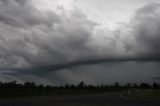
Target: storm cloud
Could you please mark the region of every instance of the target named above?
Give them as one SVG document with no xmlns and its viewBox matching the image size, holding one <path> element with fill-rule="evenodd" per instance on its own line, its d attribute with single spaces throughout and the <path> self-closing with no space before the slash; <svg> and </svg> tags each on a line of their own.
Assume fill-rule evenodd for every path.
<svg viewBox="0 0 160 106">
<path fill-rule="evenodd" d="M 70 61 L 75 59 L 84 55 L 85 57 L 85 52 L 88 51 L 87 44 L 86 44 L 90 37 L 92 33 L 93 28 L 95 24 L 87 20 L 84 15 L 77 10 L 73 10 L 70 14 L 63 16 L 58 15 L 52 11 L 42 12 L 35 8 L 29 1 L 24 4 L 19 3 L 19 1 L 15 1 L 7 2 L 1 1 L 1 10 L 0 14 L 1 38 L 2 47 L 3 50 L 1 54 L 3 58 L 11 58 L 9 59 L 3 59 L 4 64 L 11 66 L 18 64 L 18 61 L 21 61 L 29 65 L 36 65 L 55 64 L 61 62 Z M 12 65 L 12 61 L 15 62 Z"/>
<path fill-rule="evenodd" d="M 133 19 L 131 19 L 131 21 L 129 25 L 130 26 L 128 30 L 130 30 L 129 36 L 132 36 L 132 39 L 125 45 L 128 50 L 134 49 L 133 50 L 135 53 L 136 54 L 140 56 L 152 57 L 156 56 L 155 57 L 159 58 L 160 56 L 160 47 L 159 49 L 160 41 L 159 43 L 160 35 L 160 20 L 159 22 L 160 14 L 160 4 L 154 3 L 152 3 L 147 5 L 142 8 L 138 9 L 135 14 Z M 128 43 L 131 42 L 133 43 Z"/>
<path fill-rule="evenodd" d="M 80 67 L 86 67 L 84 70 L 89 70 L 87 67 L 98 67 L 103 70 L 108 69 L 101 64 L 104 64 L 127 64 L 131 62 L 145 63 L 151 62 L 159 65 L 160 57 L 160 4 L 156 3 L 151 3 L 144 6 L 136 10 L 131 19 L 129 23 L 121 23 L 116 30 L 111 30 L 107 28 L 101 28 L 101 25 L 98 23 L 90 20 L 80 9 L 76 8 L 69 10 L 62 9 L 58 9 L 59 13 L 55 11 L 47 10 L 43 11 L 35 7 L 34 3 L 30 0 L 0 0 L 0 72 L 1 76 L 11 79 L 18 78 L 18 80 L 22 80 L 33 79 L 42 80 L 49 83 L 54 82 L 51 75 L 56 78 L 57 77 L 56 73 L 61 73 L 62 76 L 64 70 L 71 70 L 67 73 L 77 73 L 71 71 L 79 71 Z M 63 83 L 63 78 L 57 78 L 57 80 L 62 80 Z M 27 76 L 26 79 L 23 79 L 22 76 Z M 156 71 L 159 70 L 158 65 L 157 65 Z M 141 70 L 136 68 L 135 68 L 135 70 Z M 120 65 L 116 67 L 121 67 Z M 53 73 L 50 75 L 47 74 Z M 102 66 L 101 68 L 98 66 Z M 129 68 L 126 70 L 130 70 Z M 75 75 L 71 75 L 72 77 Z M 79 79 L 83 79 L 82 77 Z"/>
</svg>

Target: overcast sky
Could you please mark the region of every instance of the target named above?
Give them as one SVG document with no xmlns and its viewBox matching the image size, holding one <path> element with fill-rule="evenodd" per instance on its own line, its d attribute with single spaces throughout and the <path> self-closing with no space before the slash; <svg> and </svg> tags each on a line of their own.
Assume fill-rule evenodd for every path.
<svg viewBox="0 0 160 106">
<path fill-rule="evenodd" d="M 73 83 L 75 84 L 81 81 L 85 81 L 88 84 L 111 84 L 115 82 L 119 82 L 123 84 L 129 82 L 133 83 L 148 82 L 160 82 L 160 6 L 160 0 L 0 0 L 0 80 L 5 81 L 9 81 L 16 80 L 21 82 L 28 81 L 34 81 L 38 83 L 57 85 L 68 83 Z"/>
</svg>

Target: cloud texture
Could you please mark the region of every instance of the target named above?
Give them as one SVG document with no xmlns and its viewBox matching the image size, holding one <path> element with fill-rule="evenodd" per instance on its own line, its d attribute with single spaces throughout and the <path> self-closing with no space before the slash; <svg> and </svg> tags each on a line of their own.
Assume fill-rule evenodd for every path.
<svg viewBox="0 0 160 106">
<path fill-rule="evenodd" d="M 160 57 L 160 4 L 154 3 L 149 4 L 137 10 L 136 11 L 133 18 L 131 19 L 129 23 L 120 24 L 118 29 L 113 31 L 106 28 L 101 28 L 100 25 L 95 22 L 89 20 L 86 15 L 76 8 L 69 11 L 68 10 L 60 9 L 61 13 L 59 15 L 56 11 L 47 10 L 43 11 L 36 8 L 31 0 L 0 0 L 0 69 L 0 73 L 4 80 L 9 79 L 15 79 L 15 77 L 19 80 L 35 79 L 35 81 L 50 83 L 54 82 L 53 77 L 61 83 L 65 80 L 70 78 L 64 78 L 69 74 L 75 82 L 76 78 L 74 74 L 77 72 L 71 72 L 82 69 L 79 67 L 86 67 L 85 70 L 90 70 L 87 68 L 94 64 L 93 68 L 94 67 L 98 67 L 103 70 L 108 69 L 100 64 L 104 63 L 112 63 L 127 64 L 132 61 L 141 62 L 152 62 L 159 65 Z M 69 71 L 63 71 L 64 73 L 60 73 L 63 77 L 57 77 L 59 72 L 53 72 L 60 70 L 71 70 Z M 95 82 L 89 76 L 84 78 L 87 81 Z M 160 68 L 156 65 L 157 66 L 155 70 L 157 71 Z M 119 65 L 115 67 L 122 67 Z M 66 72 L 66 76 L 63 76 L 65 74 Z M 83 79 L 83 77 L 78 78 Z M 130 70 L 129 68 L 126 70 Z M 92 70 L 94 69 L 90 68 Z"/>
</svg>

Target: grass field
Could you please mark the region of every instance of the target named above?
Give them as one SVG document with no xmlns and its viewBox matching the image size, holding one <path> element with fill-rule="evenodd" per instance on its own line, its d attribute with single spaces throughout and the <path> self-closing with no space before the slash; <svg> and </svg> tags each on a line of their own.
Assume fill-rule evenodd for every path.
<svg viewBox="0 0 160 106">
<path fill-rule="evenodd" d="M 142 98 L 147 98 L 160 99 L 160 89 L 131 89 L 133 90 L 129 90 L 123 94 L 129 97 Z"/>
</svg>

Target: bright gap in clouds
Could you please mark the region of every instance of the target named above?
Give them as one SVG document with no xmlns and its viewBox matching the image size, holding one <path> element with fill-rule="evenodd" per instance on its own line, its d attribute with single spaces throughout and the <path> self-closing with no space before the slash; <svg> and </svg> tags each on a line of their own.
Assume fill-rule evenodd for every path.
<svg viewBox="0 0 160 106">
<path fill-rule="evenodd" d="M 80 10 L 81 11 L 86 15 L 89 20 L 96 22 L 102 27 L 104 28 L 108 28 L 112 30 L 116 30 L 119 26 L 119 24 L 126 23 L 128 23 L 132 17 L 133 13 L 134 15 L 135 10 L 149 3 L 154 2 L 160 2 L 159 0 L 120 0 L 33 0 L 37 8 L 38 8 L 42 10 L 52 10 L 57 13 L 60 13 L 62 9 L 63 10 L 68 11 L 75 9 L 75 8 Z"/>
</svg>

